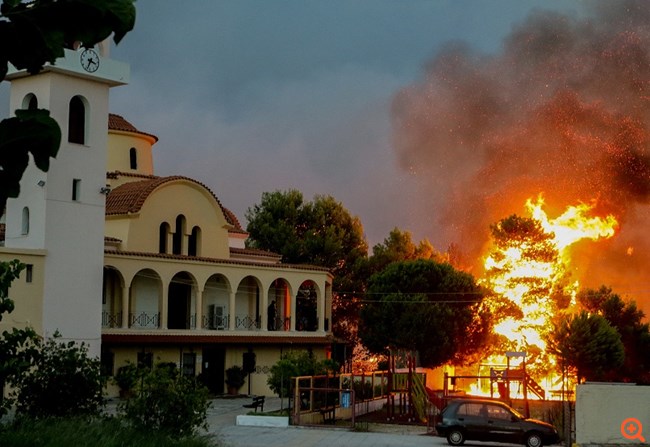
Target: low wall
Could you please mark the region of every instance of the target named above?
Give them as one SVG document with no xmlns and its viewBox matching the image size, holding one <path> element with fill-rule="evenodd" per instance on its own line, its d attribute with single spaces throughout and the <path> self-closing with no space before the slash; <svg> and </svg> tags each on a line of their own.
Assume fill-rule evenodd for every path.
<svg viewBox="0 0 650 447">
<path fill-rule="evenodd" d="M 638 386 L 626 384 L 610 383 L 588 383 L 577 386 L 575 415 L 576 427 L 576 443 L 580 446 L 594 446 L 632 444 L 638 444 L 642 442 L 638 435 L 639 425 L 647 429 L 641 434 L 646 442 L 650 441 L 650 392 L 650 386 Z M 627 431 L 627 438 L 621 433 L 624 427 Z"/>
</svg>

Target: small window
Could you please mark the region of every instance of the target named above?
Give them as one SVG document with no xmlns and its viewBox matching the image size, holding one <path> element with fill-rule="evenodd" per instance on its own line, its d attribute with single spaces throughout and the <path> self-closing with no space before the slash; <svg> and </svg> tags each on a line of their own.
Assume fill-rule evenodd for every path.
<svg viewBox="0 0 650 447">
<path fill-rule="evenodd" d="M 182 358 L 182 372 L 184 376 L 191 377 L 195 376 L 196 370 L 196 353 L 183 353 Z"/>
<path fill-rule="evenodd" d="M 168 247 L 167 248 L 168 235 L 170 231 L 170 227 L 168 223 L 164 222 L 160 225 L 159 234 L 159 253 L 167 253 Z"/>
<path fill-rule="evenodd" d="M 23 235 L 27 235 L 29 234 L 30 226 L 30 216 L 29 209 L 28 207 L 24 207 L 22 211 L 22 215 L 21 234 Z"/>
<path fill-rule="evenodd" d="M 194 226 L 188 240 L 188 256 L 198 256 L 199 254 L 198 247 L 199 249 L 201 231 L 199 227 Z"/>
<path fill-rule="evenodd" d="M 79 179 L 73 179 L 72 190 L 72 200 L 74 201 L 78 201 L 80 200 L 81 180 Z"/>
<path fill-rule="evenodd" d="M 183 254 L 183 240 L 185 232 L 186 221 L 184 215 L 178 215 L 176 219 L 176 224 L 175 231 L 173 237 L 173 241 L 172 254 Z"/>
<path fill-rule="evenodd" d="M 102 347 L 100 363 L 101 367 L 101 375 L 105 377 L 113 377 L 114 373 L 115 354 L 107 348 Z"/>
<path fill-rule="evenodd" d="M 130 169 L 135 170 L 137 169 L 137 151 L 133 146 L 130 150 L 129 155 L 130 153 Z"/>
<path fill-rule="evenodd" d="M 86 109 L 83 101 L 80 96 L 75 96 L 70 101 L 69 105 L 68 128 L 68 141 L 72 143 L 85 144 Z"/>
<path fill-rule="evenodd" d="M 31 264 L 27 264 L 26 266 L 25 273 L 26 283 L 32 283 L 33 281 L 33 265 Z"/>
<path fill-rule="evenodd" d="M 38 108 L 38 101 L 36 97 L 33 93 L 29 93 L 23 100 L 22 108 L 24 109 L 35 110 Z"/>
</svg>

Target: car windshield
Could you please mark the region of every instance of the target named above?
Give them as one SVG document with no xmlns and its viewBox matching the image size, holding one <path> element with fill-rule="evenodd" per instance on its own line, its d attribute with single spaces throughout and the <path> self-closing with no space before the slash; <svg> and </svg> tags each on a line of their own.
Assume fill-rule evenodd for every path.
<svg viewBox="0 0 650 447">
<path fill-rule="evenodd" d="M 519 419 L 525 419 L 525 417 L 523 415 L 513 408 L 510 408 L 510 411 Z"/>
</svg>

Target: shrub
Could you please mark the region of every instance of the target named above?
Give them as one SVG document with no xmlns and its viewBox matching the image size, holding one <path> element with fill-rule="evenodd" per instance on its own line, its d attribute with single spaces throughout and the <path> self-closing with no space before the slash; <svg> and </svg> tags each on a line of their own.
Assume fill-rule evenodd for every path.
<svg viewBox="0 0 650 447">
<path fill-rule="evenodd" d="M 56 418 L 58 419 L 45 419 L 37 421 L 23 419 L 18 424 L 8 425 L 4 428 L 0 425 L 0 446 L 25 447 L 120 447 L 134 446 L 141 447 L 214 447 L 219 445 L 216 439 L 209 435 L 188 437 L 181 440 L 169 438 L 165 433 L 140 431 L 132 427 L 125 426 L 120 420 L 115 418 L 105 419 L 85 420 Z"/>
<path fill-rule="evenodd" d="M 328 359 L 320 361 L 316 360 L 312 355 L 305 351 L 292 351 L 287 353 L 275 364 L 271 368 L 267 383 L 273 392 L 282 397 L 291 396 L 291 377 L 306 376 L 325 374 L 336 372 L 339 368 L 336 362 Z"/>
<path fill-rule="evenodd" d="M 135 387 L 140 376 L 140 372 L 137 367 L 137 366 L 131 363 L 127 363 L 127 364 L 118 368 L 114 378 L 113 379 L 116 385 L 120 388 L 121 394 L 126 395 Z"/>
<path fill-rule="evenodd" d="M 88 357 L 88 347 L 83 343 L 79 344 L 73 341 L 62 343 L 57 340 L 61 335 L 56 333 L 52 339 L 35 341 L 36 354 L 31 368 L 21 375 L 16 377 L 13 384 L 16 388 L 17 400 L 16 409 L 17 415 L 39 418 L 70 416 L 92 416 L 99 415 L 104 405 L 102 393 L 105 380 L 101 374 L 100 360 Z"/>
<path fill-rule="evenodd" d="M 237 391 L 245 384 L 246 373 L 241 366 L 234 365 L 227 369 L 226 370 L 226 378 L 225 382 L 228 386 L 229 390 L 231 388 L 236 391 Z"/>
<path fill-rule="evenodd" d="M 177 369 L 173 369 L 166 367 L 157 367 L 144 374 L 140 382 L 135 388 L 135 395 L 118 406 L 118 412 L 130 426 L 149 432 L 160 431 L 174 438 L 186 437 L 195 434 L 197 429 L 202 428 L 207 429 L 208 390 L 197 382 L 194 378 L 187 378 L 180 374 Z"/>
</svg>

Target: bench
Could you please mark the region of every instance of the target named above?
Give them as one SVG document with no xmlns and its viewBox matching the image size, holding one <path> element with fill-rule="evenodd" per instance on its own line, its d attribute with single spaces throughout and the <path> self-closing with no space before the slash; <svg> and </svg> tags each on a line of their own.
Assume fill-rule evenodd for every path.
<svg viewBox="0 0 650 447">
<path fill-rule="evenodd" d="M 263 409 L 265 400 L 265 396 L 254 396 L 253 399 L 252 403 L 243 405 L 243 407 L 248 408 L 254 408 L 256 413 L 257 412 L 257 408 L 260 407 L 262 412 L 264 411 Z"/>
<path fill-rule="evenodd" d="M 335 413 L 335 406 L 329 406 L 325 407 L 320 407 L 319 411 L 323 418 L 323 423 L 328 424 L 335 424 L 336 420 Z"/>
</svg>

